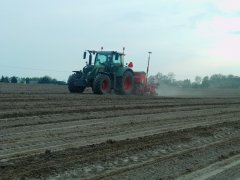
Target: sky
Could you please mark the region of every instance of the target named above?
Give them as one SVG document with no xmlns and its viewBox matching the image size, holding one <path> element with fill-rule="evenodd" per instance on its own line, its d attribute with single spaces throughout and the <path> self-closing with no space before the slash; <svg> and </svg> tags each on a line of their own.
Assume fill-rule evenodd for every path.
<svg viewBox="0 0 240 180">
<path fill-rule="evenodd" d="M 215 73 L 240 75 L 240 0 L 234 0 L 122 0 L 50 0 L 0 0 L 0 75 L 24 77 L 37 77 L 46 75 L 66 81 L 72 70 L 80 70 L 86 64 L 82 57 L 83 52 L 88 49 L 99 50 L 103 46 L 104 50 L 114 50 L 121 51 L 125 47 L 125 62 L 133 62 L 133 69 L 137 71 L 146 71 L 148 52 L 152 51 L 149 74 L 154 75 L 159 72 L 165 74 L 172 72 L 176 75 L 176 79 L 192 79 L 196 76 L 209 76 Z"/>
</svg>

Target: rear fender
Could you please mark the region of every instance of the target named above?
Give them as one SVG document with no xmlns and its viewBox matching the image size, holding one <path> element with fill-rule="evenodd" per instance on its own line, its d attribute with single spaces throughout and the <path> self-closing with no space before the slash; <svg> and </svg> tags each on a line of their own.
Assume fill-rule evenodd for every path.
<svg viewBox="0 0 240 180">
<path fill-rule="evenodd" d="M 122 77 L 125 72 L 128 71 L 132 72 L 134 74 L 133 70 L 131 68 L 125 67 L 121 67 L 123 68 L 119 68 L 114 72 L 117 77 Z"/>
</svg>

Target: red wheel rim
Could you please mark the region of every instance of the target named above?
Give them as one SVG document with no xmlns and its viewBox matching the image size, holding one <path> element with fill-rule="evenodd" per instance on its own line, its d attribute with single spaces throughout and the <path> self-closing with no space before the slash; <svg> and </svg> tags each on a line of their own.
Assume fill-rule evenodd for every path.
<svg viewBox="0 0 240 180">
<path fill-rule="evenodd" d="M 110 86 L 109 81 L 105 79 L 104 81 L 103 79 L 102 86 L 102 90 L 104 93 L 107 92 Z"/>
<path fill-rule="evenodd" d="M 129 91 L 132 87 L 132 80 L 130 76 L 129 76 L 125 78 L 124 83 L 124 89 L 125 91 Z"/>
</svg>

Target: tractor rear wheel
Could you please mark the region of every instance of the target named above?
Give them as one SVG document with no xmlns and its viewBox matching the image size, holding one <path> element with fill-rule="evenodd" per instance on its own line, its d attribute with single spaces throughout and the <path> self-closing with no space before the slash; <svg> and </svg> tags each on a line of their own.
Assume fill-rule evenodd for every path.
<svg viewBox="0 0 240 180">
<path fill-rule="evenodd" d="M 120 94 L 129 95 L 129 94 L 133 94 L 134 84 L 134 76 L 132 72 L 131 71 L 127 71 L 123 74 L 121 83 L 120 88 Z"/>
<path fill-rule="evenodd" d="M 98 74 L 94 80 L 93 85 L 93 92 L 96 94 L 106 94 L 111 92 L 111 81 L 108 75 L 104 74 Z"/>
<path fill-rule="evenodd" d="M 75 82 L 80 80 L 81 78 L 81 76 L 75 73 L 71 75 L 70 74 L 68 81 L 68 88 L 71 93 L 83 93 L 84 89 L 85 91 L 86 86 L 77 86 L 76 87 Z"/>
</svg>

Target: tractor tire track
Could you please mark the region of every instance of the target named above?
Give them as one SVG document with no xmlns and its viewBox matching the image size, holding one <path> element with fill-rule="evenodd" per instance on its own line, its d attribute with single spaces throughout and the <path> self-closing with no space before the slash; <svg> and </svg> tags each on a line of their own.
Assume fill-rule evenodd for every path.
<svg viewBox="0 0 240 180">
<path fill-rule="evenodd" d="M 187 175 L 193 172 L 200 172 L 200 169 L 211 167 L 212 164 L 217 164 L 222 158 L 227 160 L 238 156 L 240 132 L 240 98 L 231 96 L 221 97 L 177 97 L 125 96 L 110 95 L 100 96 L 89 94 L 66 94 L 64 88 L 60 91 L 53 89 L 46 91 L 46 87 L 51 86 L 45 86 L 30 92 L 30 88 L 24 93 L 21 89 L 16 93 L 12 93 L 14 89 L 7 93 L 0 95 L 0 179 L 24 177 L 49 179 L 94 178 L 113 178 L 123 179 L 136 177 L 137 179 L 146 177 L 165 178 L 171 179 Z M 233 160 L 233 165 L 228 171 L 223 171 L 219 174 L 237 175 L 234 169 L 238 167 L 237 161 Z M 159 164 L 165 164 L 166 168 L 176 170 L 176 172 L 170 172 Z M 219 177 L 217 173 L 209 178 Z M 158 172 L 165 172 L 162 177 Z M 209 153 L 203 155 L 204 150 Z M 28 86 L 22 86 L 23 90 Z"/>
<path fill-rule="evenodd" d="M 235 127 L 240 127 L 240 121 L 237 122 L 216 124 L 211 126 L 190 128 L 182 130 L 178 130 L 161 134 L 153 135 L 130 140 L 124 140 L 109 142 L 93 146 L 83 146 L 83 150 L 73 149 L 68 151 L 68 150 L 54 154 L 54 152 L 48 156 L 48 154 L 38 155 L 41 157 L 26 157 L 21 160 L 17 159 L 13 160 L 13 163 L 7 163 L 4 174 L 6 171 L 11 169 L 11 165 L 15 170 L 15 175 L 19 177 L 29 176 L 32 177 L 38 177 L 39 173 L 43 176 L 47 172 L 46 169 L 63 169 L 61 168 L 76 166 L 74 171 L 70 169 L 66 173 L 60 174 L 62 178 L 67 179 L 76 177 L 81 178 L 99 179 L 100 178 L 125 178 L 131 176 L 141 178 L 141 172 L 139 176 L 135 176 L 136 172 L 131 171 L 144 172 L 143 168 L 150 166 L 155 166 L 155 164 L 164 161 L 171 161 L 172 158 L 176 158 L 188 156 L 188 154 L 195 153 L 211 148 L 219 148 L 223 146 L 228 149 L 232 147 L 227 153 L 236 153 L 240 146 L 240 129 Z M 26 163 L 27 167 L 18 171 L 16 166 L 18 162 L 22 164 Z M 65 162 L 63 163 L 58 162 L 59 157 Z M 30 158 L 41 158 L 38 160 L 34 161 Z M 98 160 L 97 164 L 93 164 L 92 161 L 96 161 L 97 158 Z M 106 154 L 108 156 L 107 163 L 105 158 Z M 203 133 L 211 133 L 207 136 Z M 116 147 L 119 151 L 113 151 Z M 131 146 L 134 142 L 135 146 Z M 49 161 L 45 160 L 49 157 Z M 172 139 L 169 141 L 169 136 Z M 94 174 L 97 176 L 90 176 Z M 102 149 L 101 146 L 105 146 Z M 27 168 L 29 166 L 32 168 Z"/>
</svg>

